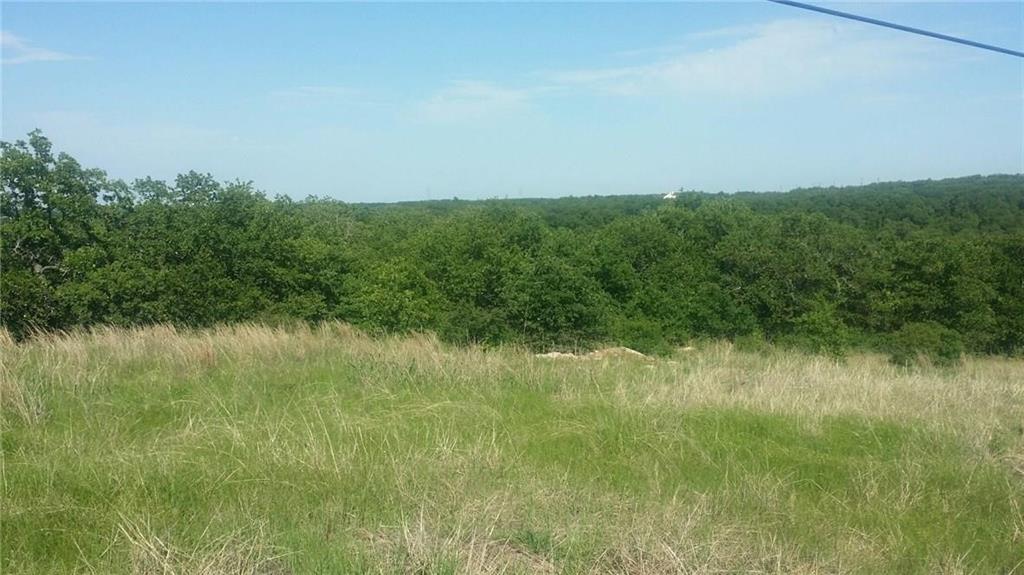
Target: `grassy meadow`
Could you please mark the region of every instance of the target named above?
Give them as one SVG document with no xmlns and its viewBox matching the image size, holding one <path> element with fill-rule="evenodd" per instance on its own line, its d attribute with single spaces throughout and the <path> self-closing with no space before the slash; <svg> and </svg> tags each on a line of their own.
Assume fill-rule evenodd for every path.
<svg viewBox="0 0 1024 575">
<path fill-rule="evenodd" d="M 839 360 L 780 351 L 745 352 L 725 343 L 699 345 L 668 358 L 545 359 L 518 348 L 485 349 L 449 347 L 428 336 L 372 338 L 340 323 L 311 328 L 242 325 L 195 332 L 159 327 L 129 330 L 105 329 L 2 342 L 2 517 L 0 573 L 276 574 L 346 573 L 1024 573 L 1024 360 L 970 358 L 955 368 L 892 366 L 883 356 L 855 355 Z"/>
</svg>

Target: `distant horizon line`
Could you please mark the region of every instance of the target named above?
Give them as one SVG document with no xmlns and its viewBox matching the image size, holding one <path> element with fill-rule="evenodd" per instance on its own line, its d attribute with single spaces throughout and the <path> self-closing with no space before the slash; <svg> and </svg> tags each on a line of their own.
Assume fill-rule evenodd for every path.
<svg viewBox="0 0 1024 575">
<path fill-rule="evenodd" d="M 960 176 L 909 179 L 879 180 L 858 184 L 837 184 L 800 186 L 787 189 L 764 190 L 710 191 L 695 189 L 680 189 L 666 191 L 643 193 L 601 194 L 550 196 L 499 196 L 475 198 L 462 198 L 457 195 L 450 197 L 403 200 L 349 201 L 331 197 L 310 195 L 295 201 L 302 201 L 309 198 L 334 201 L 354 205 L 381 205 L 454 202 L 535 201 L 555 201 L 559 200 L 611 198 L 618 197 L 649 197 L 664 196 L 669 193 L 731 196 L 743 194 L 784 194 L 802 191 L 817 190 L 831 190 L 847 188 L 864 188 L 879 185 L 906 184 L 952 181 L 957 180 L 999 178 L 1024 178 L 1024 172 L 1009 173 L 997 172 L 986 174 L 977 173 Z"/>
</svg>

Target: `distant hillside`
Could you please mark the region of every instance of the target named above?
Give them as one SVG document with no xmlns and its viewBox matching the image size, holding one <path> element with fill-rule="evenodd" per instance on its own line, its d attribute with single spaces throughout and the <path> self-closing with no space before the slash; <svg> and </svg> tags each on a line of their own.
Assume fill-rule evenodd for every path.
<svg viewBox="0 0 1024 575">
<path fill-rule="evenodd" d="M 462 200 L 437 200 L 388 204 L 355 204 L 358 214 L 365 216 L 381 210 L 415 210 L 426 214 L 441 215 L 479 204 L 511 205 L 538 213 L 552 226 L 573 228 L 601 224 L 622 216 L 635 215 L 670 205 L 695 209 L 706 202 L 725 200 L 741 203 L 760 213 L 802 212 L 823 214 L 832 219 L 858 227 L 876 229 L 891 223 L 907 223 L 916 226 L 939 227 L 952 232 L 971 229 L 982 231 L 1007 232 L 1024 228 L 1024 173 L 901 182 L 885 182 L 859 186 L 796 189 L 788 192 L 742 192 L 733 194 L 680 191 L 675 200 L 665 200 L 661 194 L 518 199 Z"/>
<path fill-rule="evenodd" d="M 161 323 L 196 326 L 245 321 L 344 321 L 385 332 L 431 331 L 448 341 L 486 344 L 516 343 L 542 349 L 621 344 L 651 352 L 666 352 L 695 339 L 724 338 L 756 345 L 766 341 L 837 355 L 854 345 L 888 350 L 897 361 L 910 361 L 922 352 L 939 361 L 956 361 L 962 352 L 1014 354 L 1024 350 L 1024 175 L 1007 175 L 757 194 L 680 193 L 674 201 L 651 195 L 521 200 L 447 201 L 352 205 L 327 199 L 269 199 L 245 182 L 221 183 L 192 171 L 169 183 L 147 179 L 128 183 L 110 180 L 101 171 L 84 169 L 70 156 L 53 154 L 49 140 L 34 132 L 28 141 L 2 144 L 2 261 L 0 323 L 20 339 L 33 332 L 103 324 L 126 325 Z"/>
</svg>

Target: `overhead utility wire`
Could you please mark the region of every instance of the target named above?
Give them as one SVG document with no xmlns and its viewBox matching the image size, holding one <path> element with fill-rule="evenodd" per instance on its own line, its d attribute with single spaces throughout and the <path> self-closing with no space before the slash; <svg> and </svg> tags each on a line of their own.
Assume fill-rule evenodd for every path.
<svg viewBox="0 0 1024 575">
<path fill-rule="evenodd" d="M 818 6 L 790 0 L 767 0 L 775 3 L 803 9 L 880 26 L 894 29 L 978 48 L 1002 53 L 1017 57 L 1024 58 L 1024 52 L 987 44 L 912 27 L 902 25 Z"/>
</svg>

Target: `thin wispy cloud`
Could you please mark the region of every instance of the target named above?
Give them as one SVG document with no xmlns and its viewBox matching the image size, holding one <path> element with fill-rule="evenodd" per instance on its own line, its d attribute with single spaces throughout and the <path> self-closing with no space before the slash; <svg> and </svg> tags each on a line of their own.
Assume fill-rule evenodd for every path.
<svg viewBox="0 0 1024 575">
<path fill-rule="evenodd" d="M 545 86 L 537 86 L 525 88 L 511 88 L 484 81 L 459 80 L 452 83 L 416 105 L 417 116 L 428 121 L 445 122 L 474 121 L 493 116 L 508 114 L 526 109 L 531 98 L 552 89 Z"/>
<path fill-rule="evenodd" d="M 76 55 L 40 47 L 8 31 L 0 31 L 0 50 L 2 54 L 2 64 L 22 64 L 34 62 L 49 62 L 90 59 L 88 57 Z"/>
<path fill-rule="evenodd" d="M 672 54 L 673 55 L 693 51 L 695 43 L 711 41 L 736 40 L 754 36 L 760 32 L 764 24 L 746 24 L 685 33 L 679 42 L 673 44 L 649 47 L 645 47 L 619 51 L 615 55 L 621 57 L 637 57 Z"/>
<path fill-rule="evenodd" d="M 626 66 L 569 70 L 549 74 L 551 81 L 562 85 L 594 89 L 625 95 L 668 93 L 756 97 L 805 91 L 839 83 L 869 82 L 927 66 L 933 48 L 914 39 L 885 36 L 860 30 L 856 27 L 813 20 L 778 20 L 760 25 L 729 28 L 698 33 L 689 38 L 695 41 L 731 40 L 723 46 L 699 50 L 679 46 L 678 53 L 652 62 Z"/>
<path fill-rule="evenodd" d="M 358 95 L 359 91 L 348 86 L 338 85 L 308 85 L 276 90 L 270 93 L 270 97 L 277 99 L 325 99 L 348 98 Z"/>
<path fill-rule="evenodd" d="M 936 52 L 943 49 L 915 39 L 879 33 L 856 26 L 813 19 L 785 19 L 761 24 L 727 27 L 688 34 L 679 44 L 617 53 L 613 56 L 648 60 L 628 65 L 536 72 L 533 85 L 513 87 L 485 81 L 463 80 L 452 83 L 417 104 L 419 116 L 435 121 L 466 121 L 526 110 L 536 98 L 546 95 L 597 92 L 628 96 L 692 96 L 757 98 L 781 95 L 795 95 L 829 87 L 867 85 L 887 80 L 898 74 L 923 70 L 934 63 Z"/>
</svg>

